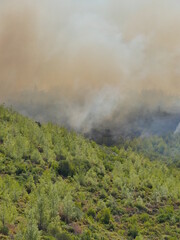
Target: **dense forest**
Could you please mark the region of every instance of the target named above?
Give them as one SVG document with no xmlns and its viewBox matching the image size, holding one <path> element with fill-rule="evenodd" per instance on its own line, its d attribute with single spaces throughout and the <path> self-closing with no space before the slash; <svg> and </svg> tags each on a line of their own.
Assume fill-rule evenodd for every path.
<svg viewBox="0 0 180 240">
<path fill-rule="evenodd" d="M 119 144 L 127 148 L 131 147 L 134 151 L 141 153 L 145 156 L 152 160 L 161 160 L 167 164 L 169 165 L 173 165 L 179 168 L 180 168 L 180 134 L 178 133 L 171 133 L 160 136 L 152 136 L 141 138 L 134 138 L 133 140 L 127 141 L 122 141 L 123 144 Z"/>
<path fill-rule="evenodd" d="M 152 137 L 145 139 L 138 138 L 131 141 L 126 141 L 116 146 L 110 147 L 100 145 L 66 129 L 50 123 L 46 124 L 38 123 L 0 105 L 0 239 L 35 240 L 41 239 L 46 240 L 118 240 L 129 239 L 144 240 L 157 239 L 176 240 L 180 239 L 180 172 L 179 168 L 180 150 L 180 134 L 159 137 Z"/>
</svg>

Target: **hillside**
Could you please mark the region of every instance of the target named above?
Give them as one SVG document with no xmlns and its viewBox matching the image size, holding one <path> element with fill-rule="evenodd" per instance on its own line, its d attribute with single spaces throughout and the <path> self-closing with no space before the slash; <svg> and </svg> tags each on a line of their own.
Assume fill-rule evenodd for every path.
<svg viewBox="0 0 180 240">
<path fill-rule="evenodd" d="M 180 166 L 180 135 L 179 133 L 173 134 L 175 133 L 171 133 L 160 136 L 151 136 L 147 138 L 135 138 L 131 141 L 124 141 L 121 145 L 127 148 L 130 147 L 135 151 L 141 153 L 146 157 L 150 158 L 152 160 L 161 160 L 167 164 L 170 165 L 174 165 L 179 168 Z"/>
<path fill-rule="evenodd" d="M 22 116 L 10 109 L 0 106 L 0 239 L 33 240 L 43 239 L 48 240 L 104 240 L 109 239 L 113 240 L 128 239 L 144 240 L 155 239 L 166 239 L 173 240 L 180 239 L 180 171 L 177 167 L 167 165 L 155 158 L 150 162 L 150 153 L 146 155 L 134 147 L 121 144 L 121 148 L 101 146 L 92 141 L 87 140 L 82 136 L 50 123 L 42 125 Z M 139 147 L 144 143 L 139 142 Z"/>
</svg>

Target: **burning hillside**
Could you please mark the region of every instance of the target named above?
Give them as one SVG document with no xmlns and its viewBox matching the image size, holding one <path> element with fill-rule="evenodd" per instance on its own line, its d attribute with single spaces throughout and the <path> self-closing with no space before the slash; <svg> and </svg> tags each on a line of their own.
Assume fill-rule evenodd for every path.
<svg viewBox="0 0 180 240">
<path fill-rule="evenodd" d="M 137 0 L 133 3 L 129 1 L 95 1 L 86 2 L 70 0 L 66 1 L 48 0 L 32 1 L 28 4 L 26 0 L 7 1 L 0 2 L 0 101 L 12 106 L 21 113 L 43 122 L 51 121 L 83 133 L 92 134 L 92 129 L 111 129 L 111 133 L 116 138 L 118 134 L 129 135 L 144 135 L 160 133 L 171 131 L 179 131 L 177 127 L 180 120 L 180 101 L 179 97 L 180 83 L 180 30 L 180 6 L 178 1 L 147 1 Z"/>
</svg>

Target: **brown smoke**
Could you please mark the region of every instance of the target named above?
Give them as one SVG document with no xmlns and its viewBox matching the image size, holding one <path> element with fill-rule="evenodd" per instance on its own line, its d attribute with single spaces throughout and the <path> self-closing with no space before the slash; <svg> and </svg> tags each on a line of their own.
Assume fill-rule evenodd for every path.
<svg viewBox="0 0 180 240">
<path fill-rule="evenodd" d="M 153 114 L 159 110 L 172 114 L 180 113 L 180 13 L 180 8 L 178 0 L 137 0 L 133 1 L 101 0 L 94 1 L 70 0 L 65 1 L 61 0 L 33 0 L 28 3 L 24 0 L 7 0 L 0 3 L 0 101 L 12 104 L 18 111 L 42 121 L 53 121 L 83 131 L 89 131 L 92 127 L 100 126 L 111 127 L 115 125 L 120 127 L 131 118 L 130 125 L 134 120 L 134 115 L 138 123 L 145 109 Z"/>
</svg>

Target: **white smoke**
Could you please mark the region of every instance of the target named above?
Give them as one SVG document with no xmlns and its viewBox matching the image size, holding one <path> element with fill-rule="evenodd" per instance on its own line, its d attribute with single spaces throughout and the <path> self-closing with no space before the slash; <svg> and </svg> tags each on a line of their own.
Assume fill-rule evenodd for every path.
<svg viewBox="0 0 180 240">
<path fill-rule="evenodd" d="M 173 116 L 180 113 L 179 101 L 180 91 L 180 5 L 178 0 L 126 0 L 94 0 L 90 1 L 76 0 L 40 0 L 36 1 L 14 0 L 0 1 L 0 86 L 0 101 L 14 106 L 18 111 L 41 121 L 53 121 L 57 123 L 66 125 L 79 131 L 88 131 L 95 126 L 107 125 L 111 127 L 115 125 L 120 127 L 127 123 L 130 115 L 136 123 L 141 118 L 141 114 L 147 111 L 153 114 L 160 108 L 162 112 L 166 112 Z M 161 118 L 153 117 L 153 127 L 158 128 Z M 176 124 L 178 115 L 174 117 L 172 130 Z M 166 117 L 169 127 L 169 121 Z M 158 124 L 154 124 L 155 120 Z"/>
<path fill-rule="evenodd" d="M 179 123 L 174 133 L 176 134 L 180 133 L 180 123 Z"/>
</svg>

